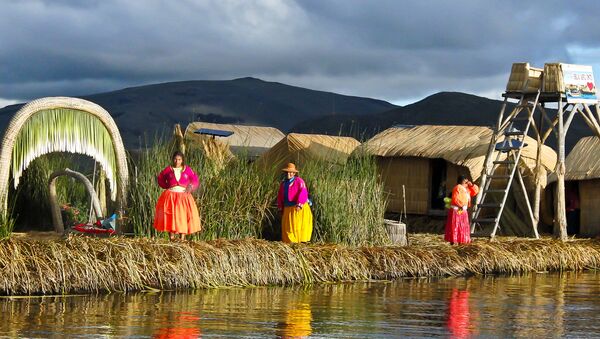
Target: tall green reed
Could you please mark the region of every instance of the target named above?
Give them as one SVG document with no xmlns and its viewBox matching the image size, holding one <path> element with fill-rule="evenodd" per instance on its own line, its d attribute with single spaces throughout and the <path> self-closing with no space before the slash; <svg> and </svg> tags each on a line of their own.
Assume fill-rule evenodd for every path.
<svg viewBox="0 0 600 339">
<path fill-rule="evenodd" d="M 235 159 L 228 162 L 222 167 L 207 157 L 202 157 L 200 152 L 192 152 L 197 155 L 197 160 L 192 158 L 190 163 L 197 163 L 201 182 L 201 188 L 197 200 L 203 223 L 203 232 L 199 234 L 199 238 L 208 240 L 217 238 L 240 239 L 248 237 L 261 237 L 264 223 L 271 218 L 271 208 L 276 197 L 273 193 L 277 189 L 275 181 L 269 176 L 252 165 L 245 154 L 238 155 Z"/>
<path fill-rule="evenodd" d="M 134 234 L 138 236 L 155 236 L 158 234 L 153 227 L 155 208 L 156 202 L 162 191 L 157 182 L 157 176 L 170 162 L 171 155 L 175 149 L 174 145 L 165 141 L 163 137 L 156 136 L 151 146 L 142 149 L 135 153 L 131 153 L 129 157 L 130 163 L 129 168 L 131 171 L 130 176 L 130 182 L 128 190 L 128 208 L 127 215 Z"/>
<path fill-rule="evenodd" d="M 372 244 L 387 244 L 389 239 L 384 226 L 384 216 L 386 205 L 385 196 L 382 185 L 377 181 L 377 173 L 375 161 L 372 157 L 362 155 L 350 158 L 345 165 L 328 163 L 324 161 L 312 161 L 305 164 L 303 172 L 303 177 L 307 183 L 313 205 L 315 229 L 313 236 L 317 241 L 346 244 L 354 246 Z"/>
<path fill-rule="evenodd" d="M 201 216 L 203 231 L 195 235 L 194 238 L 207 240 L 219 238 L 239 239 L 249 237 L 261 237 L 263 224 L 270 214 L 269 209 L 273 199 L 271 195 L 274 185 L 273 181 L 252 166 L 243 155 L 224 164 L 214 162 L 211 158 L 204 155 L 201 150 L 192 146 L 186 151 L 186 163 L 198 174 L 200 181 L 200 189 L 193 193 Z M 140 151 L 131 167 L 133 171 L 129 192 L 129 217 L 135 234 L 139 236 L 156 236 L 157 233 L 153 226 L 155 205 L 163 190 L 158 185 L 156 179 L 157 174 L 170 163 L 172 154 L 175 150 L 174 145 L 161 137 L 157 137 L 152 146 Z"/>
<path fill-rule="evenodd" d="M 274 216 L 276 198 L 279 182 L 279 167 L 268 170 L 253 165 L 243 154 L 225 163 L 215 162 L 191 144 L 186 153 L 186 162 L 199 175 L 201 188 L 194 193 L 201 217 L 203 230 L 192 238 L 207 240 L 219 238 L 237 239 L 262 236 L 265 224 L 275 228 L 281 227 Z M 385 198 L 382 186 L 377 181 L 375 162 L 371 157 L 358 156 L 349 160 L 346 165 L 332 164 L 322 160 L 307 160 L 302 165 L 302 176 L 307 182 L 314 203 L 313 210 L 315 217 L 313 240 L 351 245 L 384 244 L 388 241 L 383 222 L 385 207 Z M 151 146 L 139 152 L 131 168 L 132 172 L 129 190 L 128 214 L 136 236 L 157 236 L 153 227 L 155 204 L 162 191 L 156 181 L 156 176 L 170 161 L 175 146 L 163 138 L 157 138 Z"/>
</svg>

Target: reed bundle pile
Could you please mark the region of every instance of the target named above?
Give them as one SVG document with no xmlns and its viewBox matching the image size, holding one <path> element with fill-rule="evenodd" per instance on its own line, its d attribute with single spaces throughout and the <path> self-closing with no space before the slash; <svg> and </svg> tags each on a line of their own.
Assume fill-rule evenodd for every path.
<svg viewBox="0 0 600 339">
<path fill-rule="evenodd" d="M 72 236 L 62 240 L 44 241 L 9 239 L 0 242 L 0 294 L 41 294 L 158 289 L 169 290 L 174 289 L 269 285 L 290 285 L 363 280 L 386 280 L 408 277 L 482 275 L 487 274 L 509 274 L 529 272 L 598 269 L 600 265 L 600 240 L 574 240 L 565 242 L 549 239 L 536 240 L 507 238 L 491 243 L 485 240 L 477 240 L 468 245 L 454 246 L 444 243 L 440 235 L 416 235 L 411 238 L 411 245 L 406 247 L 356 247 L 328 244 L 291 245 L 254 239 L 177 242 L 148 238 L 115 238 L 101 239 Z"/>
</svg>

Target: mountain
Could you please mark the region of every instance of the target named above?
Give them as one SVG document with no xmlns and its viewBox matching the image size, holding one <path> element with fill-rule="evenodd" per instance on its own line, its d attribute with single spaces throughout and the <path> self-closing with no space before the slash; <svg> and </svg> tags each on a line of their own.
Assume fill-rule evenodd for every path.
<svg viewBox="0 0 600 339">
<path fill-rule="evenodd" d="M 460 125 L 491 126 L 495 125 L 502 105 L 502 101 L 490 99 L 460 92 L 440 92 L 427 97 L 415 103 L 401 107 L 397 107 L 384 112 L 366 115 L 351 115 L 327 116 L 304 121 L 293 127 L 290 131 L 305 133 L 339 134 L 357 137 L 364 140 L 385 129 L 397 124 L 410 125 L 421 125 L 425 124 L 438 125 Z M 566 149 L 570 151 L 580 138 L 594 134 L 581 118 L 576 117 L 568 131 L 566 141 Z M 548 145 L 553 146 L 557 143 L 553 136 L 548 139 Z M 507 113 L 515 106 L 511 104 L 507 108 Z M 555 110 L 549 109 L 549 114 L 555 114 Z"/>
<path fill-rule="evenodd" d="M 187 81 L 156 84 L 122 89 L 116 91 L 85 96 L 81 98 L 94 102 L 105 108 L 114 118 L 120 130 L 127 148 L 138 148 L 140 139 L 147 135 L 150 139 L 158 132 L 171 129 L 174 123 L 185 125 L 192 121 L 202 121 L 222 123 L 237 123 L 273 126 L 285 131 L 304 120 L 317 118 L 341 112 L 348 115 L 358 116 L 386 111 L 398 107 L 385 101 L 368 98 L 342 95 L 334 93 L 307 89 L 248 77 L 224 81 Z M 14 114 L 23 104 L 8 106 L 0 110 L 0 130 L 4 129 Z"/>
<path fill-rule="evenodd" d="M 459 92 L 441 92 L 427 97 L 420 101 L 403 107 L 397 107 L 384 112 L 361 116 L 353 115 L 326 116 L 304 121 L 291 128 L 293 132 L 316 133 L 341 133 L 345 135 L 368 137 L 384 129 L 397 124 L 413 124 L 417 125 L 426 124 L 453 125 L 472 125 L 485 126 L 492 125 L 496 120 L 502 102 Z"/>
</svg>

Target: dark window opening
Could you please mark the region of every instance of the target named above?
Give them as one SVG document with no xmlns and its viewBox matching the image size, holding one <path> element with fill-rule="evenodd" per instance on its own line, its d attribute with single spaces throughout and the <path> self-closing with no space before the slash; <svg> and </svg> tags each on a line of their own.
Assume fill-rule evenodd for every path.
<svg viewBox="0 0 600 339">
<path fill-rule="evenodd" d="M 580 200 L 579 195 L 578 182 L 574 181 L 565 181 L 565 197 L 567 224 L 567 234 L 570 235 L 579 234 L 580 230 Z"/>
<path fill-rule="evenodd" d="M 447 162 L 443 159 L 432 159 L 431 162 L 431 169 L 430 202 L 431 209 L 436 210 L 443 210 L 445 205 L 444 200 L 448 193 L 446 188 L 447 166 Z"/>
</svg>

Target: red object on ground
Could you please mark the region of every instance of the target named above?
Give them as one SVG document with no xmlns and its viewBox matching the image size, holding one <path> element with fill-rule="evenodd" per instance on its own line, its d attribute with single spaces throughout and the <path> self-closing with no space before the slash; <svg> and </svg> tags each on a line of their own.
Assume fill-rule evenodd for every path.
<svg viewBox="0 0 600 339">
<path fill-rule="evenodd" d="M 116 231 L 112 229 L 107 229 L 100 227 L 96 225 L 90 225 L 82 223 L 74 226 L 73 229 L 79 232 L 85 233 L 96 234 L 104 234 L 113 235 Z"/>
</svg>

